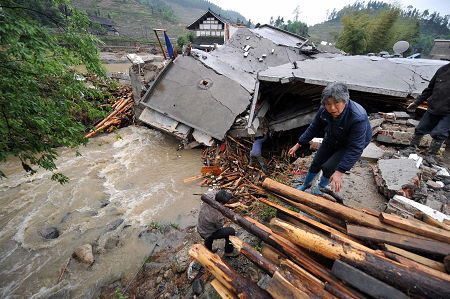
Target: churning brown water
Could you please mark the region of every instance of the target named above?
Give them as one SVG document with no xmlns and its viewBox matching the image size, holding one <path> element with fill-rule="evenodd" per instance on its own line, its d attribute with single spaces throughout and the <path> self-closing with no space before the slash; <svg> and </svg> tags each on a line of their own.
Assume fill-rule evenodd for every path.
<svg viewBox="0 0 450 299">
<path fill-rule="evenodd" d="M 77 156 L 74 150 L 65 148 L 59 149 L 58 171 L 70 177 L 70 182 L 64 185 L 51 181 L 49 172 L 40 171 L 32 176 L 26 176 L 17 160 L 11 159 L 0 165 L 8 177 L 0 181 L 0 298 L 46 298 L 52 295 L 56 297 L 91 297 L 97 288 L 127 273 L 135 273 L 151 249 L 137 236 L 152 221 L 162 224 L 178 224 L 181 228 L 194 224 L 195 220 L 192 211 L 199 207 L 199 198 L 192 193 L 201 193 L 201 188 L 192 183 L 184 184 L 183 179 L 198 174 L 201 164 L 199 150 L 177 151 L 177 141 L 161 133 L 144 127 L 131 126 L 110 134 L 91 139 L 88 145 L 79 149 L 81 156 Z M 72 260 L 62 281 L 57 283 L 60 272 L 75 248 L 87 243 L 96 244 L 94 252 L 95 263 L 91 266 Z M 38 232 L 47 227 L 57 227 L 61 234 L 57 239 L 45 240 Z M 114 229 L 112 223 L 121 224 Z"/>
</svg>

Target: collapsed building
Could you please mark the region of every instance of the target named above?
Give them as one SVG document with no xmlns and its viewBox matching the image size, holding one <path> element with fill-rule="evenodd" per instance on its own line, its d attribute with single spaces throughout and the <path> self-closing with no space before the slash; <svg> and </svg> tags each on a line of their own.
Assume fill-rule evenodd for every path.
<svg viewBox="0 0 450 299">
<path fill-rule="evenodd" d="M 296 35 L 268 25 L 263 25 L 256 29 L 239 28 L 225 45 L 209 53 L 199 50 L 192 50 L 190 55 L 181 55 L 172 61 L 168 62 L 148 88 L 139 103 L 138 119 L 151 126 L 164 131 L 186 141 L 194 141 L 211 146 L 215 140 L 223 140 L 227 132 L 234 137 L 259 136 L 263 127 L 267 127 L 274 132 L 291 130 L 309 124 L 320 104 L 321 90 L 330 82 L 341 81 L 348 85 L 352 99 L 363 105 L 368 112 L 389 111 L 398 110 L 404 107 L 408 100 L 418 96 L 427 85 L 437 69 L 447 62 L 434 60 L 372 57 L 362 56 L 343 56 L 336 51 L 332 53 L 323 52 L 313 46 L 308 45 L 308 40 Z"/>
</svg>

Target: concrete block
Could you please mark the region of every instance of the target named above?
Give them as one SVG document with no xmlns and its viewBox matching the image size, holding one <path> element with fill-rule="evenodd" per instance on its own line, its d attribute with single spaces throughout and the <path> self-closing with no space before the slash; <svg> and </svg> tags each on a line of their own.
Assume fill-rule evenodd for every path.
<svg viewBox="0 0 450 299">
<path fill-rule="evenodd" d="M 402 111 L 395 111 L 393 112 L 395 116 L 395 117 L 397 120 L 400 119 L 408 119 L 412 117 L 406 112 Z"/>
<path fill-rule="evenodd" d="M 437 211 L 441 211 L 443 203 L 440 201 L 435 199 L 430 195 L 429 195 L 426 200 L 425 205 Z"/>
<path fill-rule="evenodd" d="M 374 119 L 369 121 L 372 129 L 373 129 L 380 126 L 384 121 L 384 119 L 382 118 L 377 118 L 379 119 Z"/>
<path fill-rule="evenodd" d="M 419 181 L 417 176 L 421 171 L 417 169 L 415 160 L 410 159 L 382 159 L 378 161 L 378 168 L 382 179 L 384 184 L 384 188 L 387 194 L 391 196 L 395 194 L 402 189 L 404 185 L 417 185 Z"/>
<path fill-rule="evenodd" d="M 377 141 L 393 144 L 404 145 L 410 145 L 410 143 L 414 134 L 414 133 L 411 127 L 409 131 L 410 132 L 405 132 L 390 130 L 383 130 L 379 131 L 377 137 Z M 423 137 L 421 141 L 420 146 L 425 147 L 429 147 L 430 144 L 432 139 L 431 136 L 427 135 Z"/>
<path fill-rule="evenodd" d="M 373 161 L 377 161 L 378 159 L 382 158 L 386 151 L 380 148 L 373 143 L 371 142 L 364 150 L 361 156 L 362 159 Z"/>
<path fill-rule="evenodd" d="M 445 219 L 450 220 L 450 216 L 447 215 L 441 212 L 419 203 L 404 197 L 396 195 L 388 202 L 388 207 L 391 206 L 396 207 L 405 212 L 413 216 L 417 212 L 422 212 L 431 217 L 441 222 Z"/>
<path fill-rule="evenodd" d="M 434 190 L 439 190 L 443 188 L 444 187 L 444 183 L 439 181 L 436 181 L 428 180 L 426 183 L 428 187 L 429 187 Z"/>
<path fill-rule="evenodd" d="M 417 120 L 412 119 L 408 119 L 407 121 L 407 125 L 409 126 L 416 127 L 419 123 L 419 121 Z"/>
</svg>

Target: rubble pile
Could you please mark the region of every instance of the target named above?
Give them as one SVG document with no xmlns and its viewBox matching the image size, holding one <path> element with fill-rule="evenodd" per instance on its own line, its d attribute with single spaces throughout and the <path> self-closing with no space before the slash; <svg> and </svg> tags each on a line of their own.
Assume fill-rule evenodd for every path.
<svg viewBox="0 0 450 299">
<path fill-rule="evenodd" d="M 414 133 L 414 129 L 418 122 L 405 112 L 393 112 L 380 115 L 371 115 L 372 119 L 374 139 L 381 143 L 391 147 L 380 155 L 374 168 L 375 180 L 380 192 L 390 199 L 395 195 L 399 195 L 423 204 L 446 214 L 450 214 L 450 175 L 448 171 L 449 163 L 442 158 L 434 158 L 427 155 L 427 148 L 431 141 L 431 136 L 425 135 L 421 142 L 421 149 L 416 153 L 412 153 L 403 147 L 409 145 Z M 374 143 L 370 146 L 377 146 Z"/>
<path fill-rule="evenodd" d="M 253 202 L 256 197 L 266 193 L 261 187 L 261 180 L 265 177 L 265 173 L 259 167 L 249 165 L 249 155 L 251 143 L 248 139 L 242 138 L 239 141 L 228 135 L 224 142 L 216 146 L 208 147 L 203 150 L 202 161 L 207 166 L 202 167 L 201 174 L 184 180 L 185 183 L 197 180 L 202 180 L 197 184 L 204 187 L 210 187 L 216 189 L 225 189 L 232 193 L 238 198 L 240 203 L 246 203 Z M 267 163 L 267 167 L 271 170 L 271 177 L 282 177 L 286 178 L 290 170 L 289 161 L 279 156 L 277 157 L 273 156 Z"/>
<path fill-rule="evenodd" d="M 298 190 L 266 177 L 262 185 L 266 193 L 264 197 L 258 197 L 257 200 L 277 210 L 277 217 L 272 219 L 268 227 L 249 217 L 243 217 L 218 203 L 207 195 L 202 195 L 201 199 L 249 232 L 261 239 L 264 243 L 260 253 L 237 237 L 229 237 L 233 244 L 243 255 L 267 273 L 266 278 L 257 283 L 242 276 L 228 265 L 218 256 L 199 244 L 192 246 L 189 252 L 191 256 L 209 270 L 215 277 L 211 284 L 223 298 L 252 297 L 263 298 L 294 298 L 307 297 L 330 298 L 362 298 L 366 296 L 389 298 L 425 297 L 446 298 L 450 297 L 450 276 L 445 271 L 449 272 L 448 256 L 450 252 L 450 234 L 449 217 L 444 215 L 444 219 L 427 212 L 422 212 L 422 221 L 415 219 L 406 220 L 396 215 L 352 208 Z M 434 220 L 425 222 L 423 215 Z"/>
</svg>

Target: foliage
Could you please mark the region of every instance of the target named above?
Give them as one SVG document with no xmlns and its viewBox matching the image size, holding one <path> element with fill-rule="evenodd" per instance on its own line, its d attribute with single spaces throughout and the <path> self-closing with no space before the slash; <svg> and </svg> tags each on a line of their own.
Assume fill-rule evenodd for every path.
<svg viewBox="0 0 450 299">
<path fill-rule="evenodd" d="M 343 30 L 339 36 L 336 46 L 344 51 L 349 53 L 353 55 L 360 54 L 364 54 L 367 49 L 367 33 L 366 29 L 368 22 L 367 15 L 361 15 L 357 17 L 345 16 L 341 19 L 344 26 Z"/>
<path fill-rule="evenodd" d="M 182 35 L 177 38 L 177 46 L 180 48 L 178 49 L 182 49 L 183 46 L 193 42 L 194 40 L 194 36 L 192 32 L 189 32 L 188 34 Z"/>
<path fill-rule="evenodd" d="M 152 230 L 156 230 L 161 233 L 163 233 L 164 229 L 163 226 L 154 221 L 152 221 L 149 226 L 150 229 Z"/>
<path fill-rule="evenodd" d="M 270 25 L 274 26 L 276 27 L 287 31 L 301 36 L 307 36 L 308 34 L 308 26 L 304 23 L 300 21 L 297 20 L 293 21 L 289 20 L 285 23 L 283 17 L 278 16 L 276 20 L 274 20 L 272 16 L 270 20 Z M 295 18 L 298 18 L 298 14 L 297 17 Z"/>
<path fill-rule="evenodd" d="M 176 3 L 184 7 L 195 8 L 205 10 L 211 9 L 213 12 L 218 14 L 230 20 L 236 21 L 240 21 L 236 23 L 247 23 L 247 21 L 245 17 L 244 17 L 239 13 L 235 11 L 231 10 L 225 10 L 213 3 L 207 0 L 170 0 L 170 2 Z"/>
<path fill-rule="evenodd" d="M 101 66 L 96 46 L 97 40 L 87 32 L 89 22 L 86 16 L 70 6 L 63 0 L 35 0 L 31 1 L 17 0 L 3 0 L 0 5 L 0 65 L 2 76 L 0 87 L 0 161 L 4 161 L 11 155 L 19 157 L 25 170 L 31 174 L 35 172 L 33 165 L 52 171 L 57 169 L 55 162 L 57 155 L 55 147 L 62 146 L 76 147 L 87 142 L 84 136 L 85 126 L 75 118 L 81 115 L 91 119 L 99 116 L 103 113 L 96 109 L 97 103 L 91 100 L 101 96 L 100 91 L 86 87 L 85 83 L 81 81 L 71 66 L 84 64 L 88 71 L 104 76 L 104 72 Z M 67 177 L 55 172 L 51 178 L 63 183 L 67 182 Z"/>
<path fill-rule="evenodd" d="M 117 287 L 115 291 L 115 294 L 118 299 L 126 299 L 129 297 L 125 295 L 124 296 L 123 290 L 119 287 Z"/>
<path fill-rule="evenodd" d="M 165 20 L 174 22 L 176 20 L 176 16 L 174 12 L 170 6 L 163 1 L 161 0 L 135 0 L 138 2 L 150 8 L 152 12 L 152 14 L 157 13 Z"/>
<path fill-rule="evenodd" d="M 410 5 L 406 9 L 400 10 L 393 5 L 378 1 L 360 2 L 358 1 L 351 5 L 348 5 L 339 11 L 333 10 L 328 16 L 328 22 L 341 19 L 348 31 L 343 30 L 340 37 L 341 41 L 338 43 L 338 47 L 343 45 L 343 50 L 352 54 L 356 53 L 360 54 L 370 52 L 377 52 L 383 50 L 390 50 L 395 42 L 402 40 L 408 41 L 412 46 L 410 51 L 416 52 L 429 53 L 434 39 L 443 38 L 448 38 L 450 35 L 450 15 L 441 16 L 436 12 L 430 13 L 428 9 L 422 12 Z M 364 29 L 366 33 L 367 48 L 365 52 L 360 52 L 363 47 L 364 41 L 358 41 L 354 38 L 349 37 L 349 31 L 355 30 L 354 26 L 363 25 L 358 18 L 362 15 L 367 15 L 370 21 Z M 359 50 L 354 53 L 355 49 Z M 361 32 L 363 28 L 359 28 Z"/>
<path fill-rule="evenodd" d="M 392 35 L 392 29 L 395 21 L 396 21 L 399 14 L 399 9 L 395 8 L 388 10 L 382 11 L 379 15 L 370 22 L 367 29 L 368 30 L 367 51 L 370 52 L 379 52 L 387 49 L 388 43 Z"/>
</svg>

